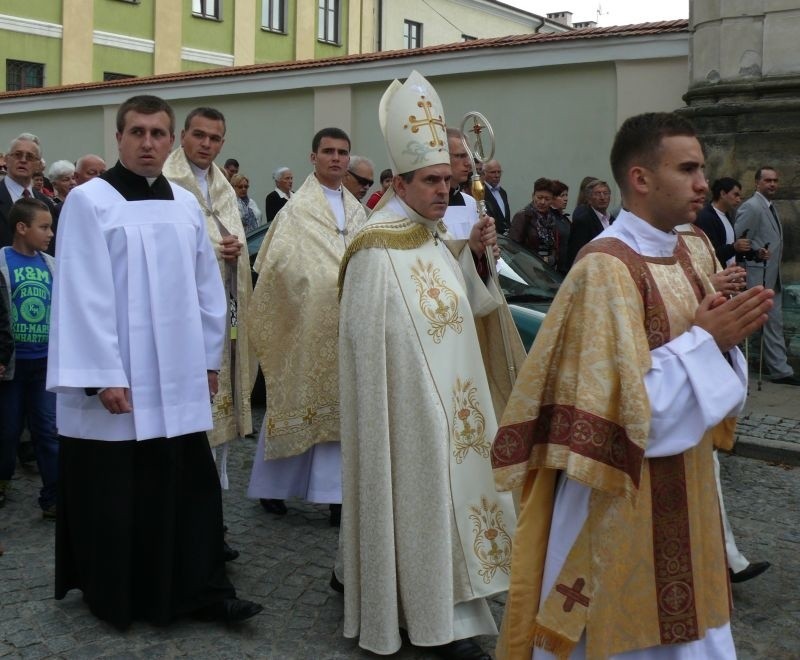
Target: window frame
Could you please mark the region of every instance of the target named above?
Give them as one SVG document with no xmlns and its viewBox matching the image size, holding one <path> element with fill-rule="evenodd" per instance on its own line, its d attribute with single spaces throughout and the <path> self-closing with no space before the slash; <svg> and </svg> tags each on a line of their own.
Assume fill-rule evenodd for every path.
<svg viewBox="0 0 800 660">
<path fill-rule="evenodd" d="M 266 31 L 279 34 L 288 34 L 287 5 L 287 0 L 262 0 L 262 5 L 261 28 Z M 278 26 L 273 25 L 273 19 L 276 11 L 278 12 Z"/>
<path fill-rule="evenodd" d="M 45 64 L 43 63 L 6 58 L 6 91 L 20 91 L 28 89 L 36 89 L 45 87 Z M 36 84 L 25 84 L 30 75 L 28 68 L 34 69 L 37 75 Z M 11 87 L 12 80 L 16 81 L 18 86 Z M 19 70 L 13 75 L 15 65 Z"/>
<path fill-rule="evenodd" d="M 423 25 L 421 22 L 413 21 L 409 19 L 404 19 L 404 34 L 403 38 L 406 49 L 422 48 L 423 29 Z M 415 40 L 416 44 L 411 43 Z M 415 36 L 412 32 L 416 32 Z"/>
<path fill-rule="evenodd" d="M 200 19 L 222 21 L 222 0 L 192 0 L 192 4 L 191 8 L 192 16 Z M 209 13 L 208 8 L 209 3 L 213 6 L 213 10 Z M 196 4 L 198 5 L 198 10 L 194 9 Z"/>
<path fill-rule="evenodd" d="M 340 0 L 318 0 L 318 9 L 317 40 L 323 43 L 335 45 L 341 45 L 341 4 Z M 329 27 L 332 27 L 333 35 L 329 33 Z M 332 21 L 333 25 L 329 26 Z"/>
</svg>

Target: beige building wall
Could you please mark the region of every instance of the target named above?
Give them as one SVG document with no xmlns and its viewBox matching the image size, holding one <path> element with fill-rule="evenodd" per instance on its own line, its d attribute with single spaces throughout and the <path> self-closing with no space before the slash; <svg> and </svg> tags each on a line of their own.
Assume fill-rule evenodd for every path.
<svg viewBox="0 0 800 660">
<path fill-rule="evenodd" d="M 160 74 L 181 71 L 182 21 L 183 4 L 181 0 L 159 0 L 155 5 L 155 20 L 154 33 L 155 37 L 154 56 L 154 74 Z"/>
<path fill-rule="evenodd" d="M 295 23 L 297 27 L 296 34 L 295 60 L 306 60 L 314 58 L 315 45 L 317 32 L 316 25 L 317 3 L 313 2 L 299 0 L 296 4 L 296 18 Z"/>
<path fill-rule="evenodd" d="M 393 50 L 405 48 L 404 37 L 404 23 L 406 19 L 422 24 L 422 46 L 460 42 L 464 34 L 479 38 L 499 37 L 514 34 L 531 34 L 542 23 L 531 17 L 515 17 L 513 13 L 485 2 L 481 3 L 450 0 L 437 0 L 433 2 L 422 0 L 404 0 L 400 2 L 383 2 L 383 17 L 382 50 Z M 546 24 L 541 31 L 549 32 L 554 30 Z"/>
<path fill-rule="evenodd" d="M 261 21 L 261 2 L 244 2 L 240 1 L 234 5 L 234 46 L 233 50 L 234 60 L 234 66 L 241 66 L 255 63 L 255 32 L 260 29 Z"/>
<path fill-rule="evenodd" d="M 63 23 L 61 84 L 68 84 L 84 82 L 93 78 L 93 44 L 94 4 L 93 0 L 63 0 Z"/>
</svg>

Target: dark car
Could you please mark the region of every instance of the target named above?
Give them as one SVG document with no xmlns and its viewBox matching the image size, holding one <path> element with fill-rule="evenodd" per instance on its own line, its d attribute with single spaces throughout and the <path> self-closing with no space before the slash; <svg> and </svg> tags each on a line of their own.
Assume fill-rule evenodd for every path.
<svg viewBox="0 0 800 660">
<path fill-rule="evenodd" d="M 499 236 L 498 241 L 502 257 L 497 266 L 501 287 L 526 350 L 530 349 L 534 339 L 563 279 L 561 275 L 545 264 L 536 254 L 505 236 Z"/>
</svg>

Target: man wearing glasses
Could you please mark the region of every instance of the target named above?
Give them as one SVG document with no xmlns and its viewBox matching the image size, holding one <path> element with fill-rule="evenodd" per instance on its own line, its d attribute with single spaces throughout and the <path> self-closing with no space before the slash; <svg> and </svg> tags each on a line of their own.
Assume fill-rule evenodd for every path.
<svg viewBox="0 0 800 660">
<path fill-rule="evenodd" d="M 374 185 L 374 165 L 370 160 L 364 157 L 355 155 L 351 155 L 348 169 L 344 177 L 342 182 L 345 187 L 359 202 L 362 202 L 370 188 Z"/>
<path fill-rule="evenodd" d="M 11 229 L 7 220 L 9 211 L 14 202 L 21 198 L 35 198 L 44 202 L 48 207 L 53 218 L 53 229 L 55 233 L 58 212 L 50 199 L 43 194 L 33 189 L 33 173 L 39 166 L 41 151 L 38 145 L 29 134 L 23 134 L 13 140 L 6 156 L 7 174 L 0 182 L 0 247 L 9 246 L 12 241 Z M 54 252 L 55 240 L 52 240 L 47 251 L 52 255 Z"/>
</svg>

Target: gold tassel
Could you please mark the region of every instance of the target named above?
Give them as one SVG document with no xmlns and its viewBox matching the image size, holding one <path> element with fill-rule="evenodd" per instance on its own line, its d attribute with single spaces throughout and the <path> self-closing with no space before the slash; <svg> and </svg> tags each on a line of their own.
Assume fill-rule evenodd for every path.
<svg viewBox="0 0 800 660">
<path fill-rule="evenodd" d="M 530 638 L 530 648 L 536 647 L 551 653 L 561 660 L 566 660 L 574 649 L 577 643 L 563 636 L 552 630 L 546 628 L 537 623 L 534 626 Z"/>
<path fill-rule="evenodd" d="M 341 261 L 338 279 L 338 297 L 341 301 L 345 273 L 350 259 L 359 250 L 373 248 L 406 250 L 421 247 L 431 238 L 431 232 L 422 225 L 405 220 L 365 227 L 348 246 Z"/>
</svg>

